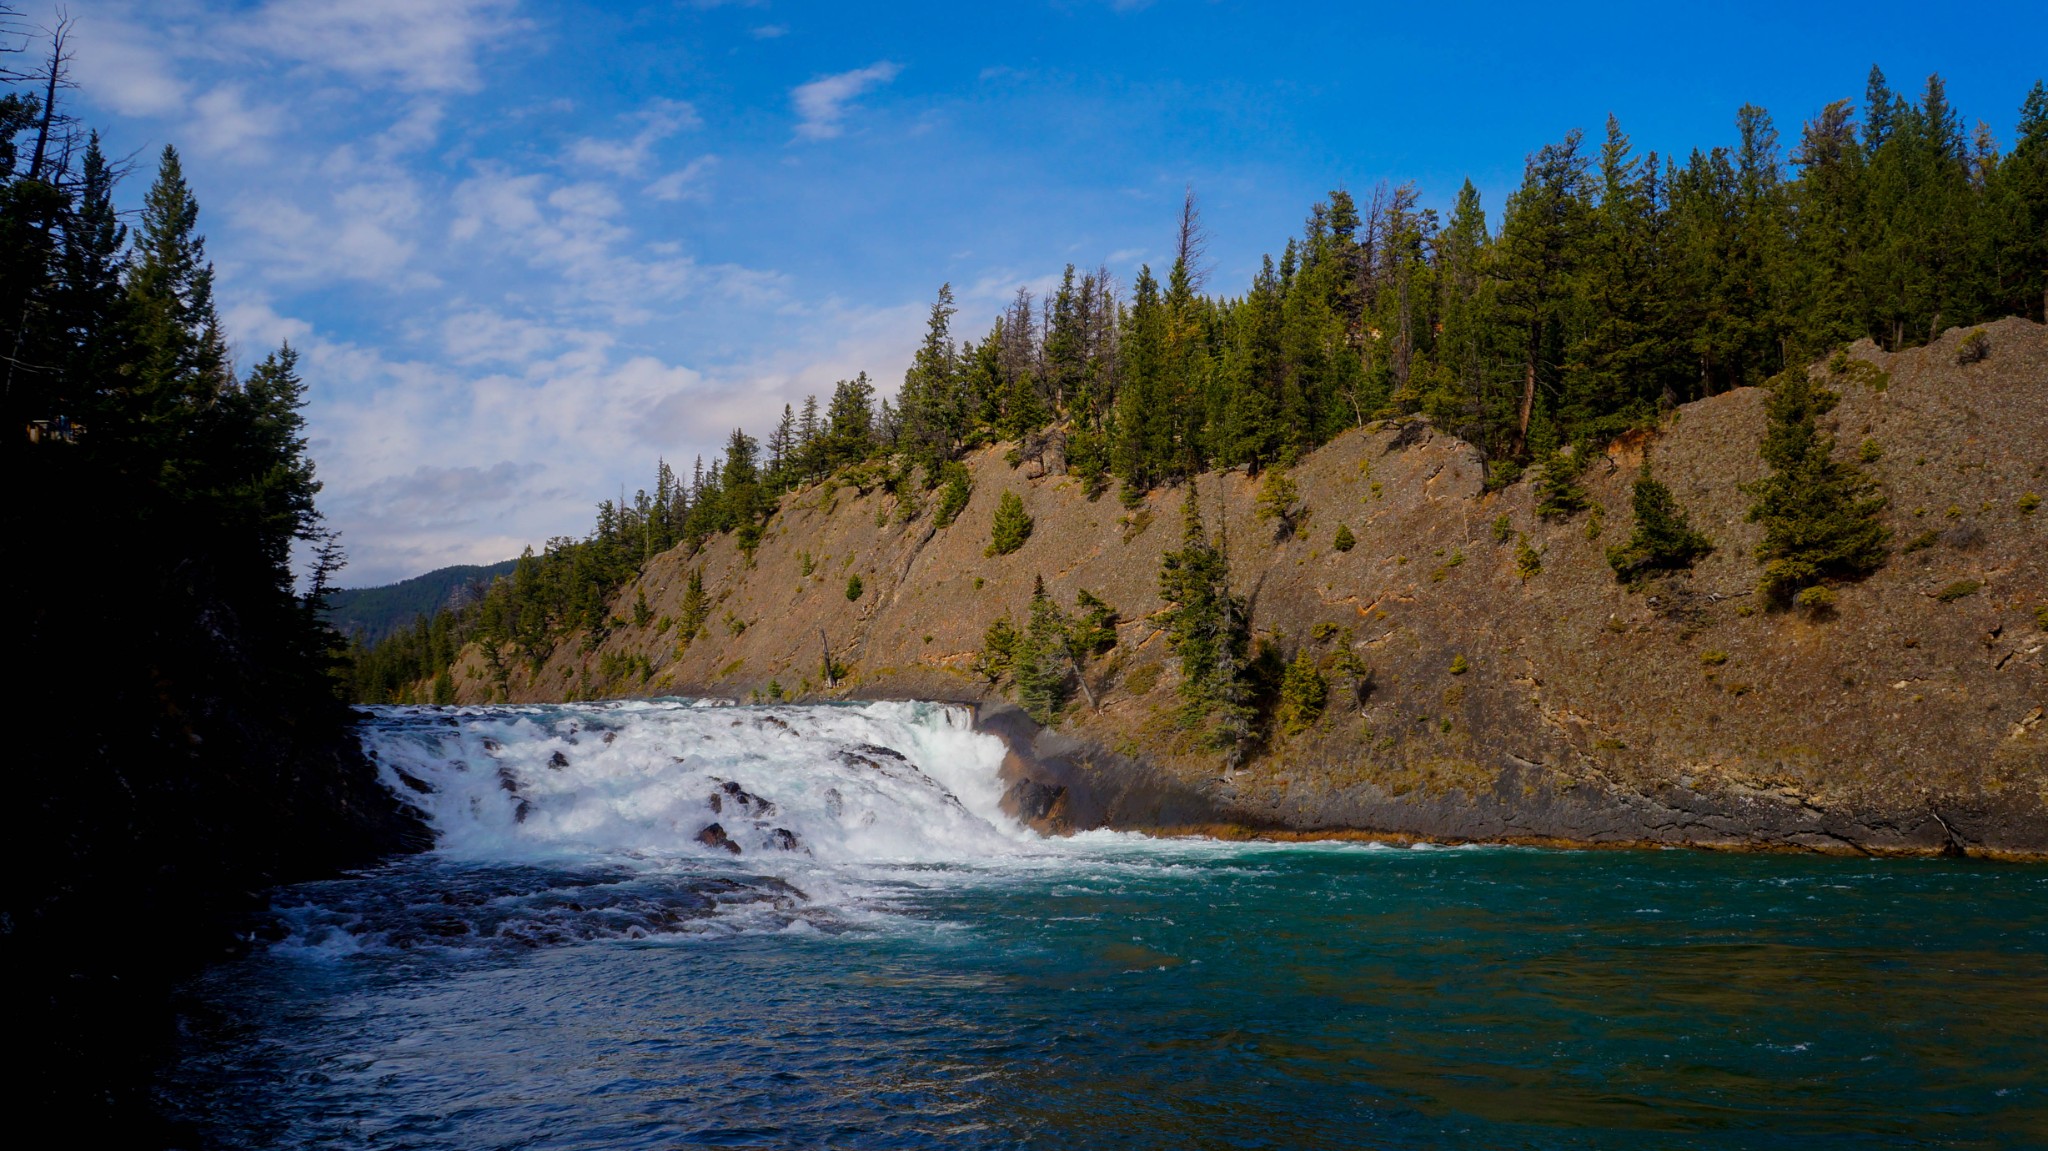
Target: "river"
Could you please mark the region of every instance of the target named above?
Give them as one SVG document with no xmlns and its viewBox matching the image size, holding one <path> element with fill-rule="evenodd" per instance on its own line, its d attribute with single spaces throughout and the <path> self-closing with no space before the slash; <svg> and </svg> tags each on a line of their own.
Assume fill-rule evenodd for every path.
<svg viewBox="0 0 2048 1151">
<path fill-rule="evenodd" d="M 736 707 L 660 701 L 542 707 L 374 709 L 363 730 L 389 786 L 426 814 L 438 850 L 373 872 L 281 890 L 260 945 L 183 989 L 181 1047 L 158 1092 L 190 1146 L 423 1148 L 938 1147 L 2003 1148 L 2048 1145 L 2048 869 L 1966 861 L 1472 847 L 1227 843 L 1100 832 L 1045 840 L 999 814 L 999 746 L 956 709 L 924 704 Z"/>
</svg>

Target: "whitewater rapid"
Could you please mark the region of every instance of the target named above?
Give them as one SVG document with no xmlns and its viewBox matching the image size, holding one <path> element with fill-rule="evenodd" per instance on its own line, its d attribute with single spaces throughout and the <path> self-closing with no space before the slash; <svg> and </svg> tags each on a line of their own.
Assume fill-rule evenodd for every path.
<svg viewBox="0 0 2048 1151">
<path fill-rule="evenodd" d="M 660 700 L 566 705 L 459 708 L 377 707 L 363 727 L 365 745 L 392 791 L 427 817 L 443 856 L 470 861 L 531 862 L 577 859 L 722 859 L 794 852 L 827 864 L 965 861 L 1018 850 L 1037 838 L 1000 813 L 1002 742 L 974 731 L 968 708 L 920 702 L 880 702 L 855 705 L 721 706 L 698 701 Z"/>
<path fill-rule="evenodd" d="M 280 908 L 288 933 L 281 946 L 320 954 L 428 946 L 537 945 L 601 938 L 641 939 L 731 931 L 840 930 L 895 919 L 902 895 L 959 877 L 1034 870 L 1069 851 L 1010 820 L 1001 812 L 1003 743 L 975 730 L 969 708 L 924 702 L 751 706 L 675 699 L 574 704 L 446 708 L 389 706 L 365 709 L 360 736 L 386 787 L 420 814 L 435 836 L 434 850 L 368 881 L 311 886 L 300 903 Z"/>
</svg>

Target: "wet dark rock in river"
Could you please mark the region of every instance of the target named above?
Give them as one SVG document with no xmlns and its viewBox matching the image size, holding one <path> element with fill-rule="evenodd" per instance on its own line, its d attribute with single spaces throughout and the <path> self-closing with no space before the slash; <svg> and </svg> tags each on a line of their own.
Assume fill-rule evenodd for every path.
<svg viewBox="0 0 2048 1151">
<path fill-rule="evenodd" d="M 555 750 L 549 758 L 547 767 L 558 770 L 568 766 L 569 762 L 565 754 L 559 750 Z"/>
<path fill-rule="evenodd" d="M 792 832 L 784 828 L 777 827 L 770 831 L 770 845 L 781 850 L 796 850 L 799 846 L 798 837 Z"/>
<path fill-rule="evenodd" d="M 722 826 L 715 822 L 708 825 L 699 832 L 696 837 L 697 842 L 709 847 L 722 848 L 734 855 L 742 854 L 741 846 L 731 840 Z"/>
<path fill-rule="evenodd" d="M 1066 794 L 1066 787 L 1048 784 L 1027 778 L 1020 780 L 1010 788 L 1004 799 L 1005 809 L 1013 809 L 1019 818 L 1028 821 L 1044 820 Z"/>
</svg>

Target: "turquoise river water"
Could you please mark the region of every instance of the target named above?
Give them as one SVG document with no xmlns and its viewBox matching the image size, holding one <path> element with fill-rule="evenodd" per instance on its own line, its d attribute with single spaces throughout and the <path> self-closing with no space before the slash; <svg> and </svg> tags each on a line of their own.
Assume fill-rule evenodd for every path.
<svg viewBox="0 0 2048 1151">
<path fill-rule="evenodd" d="M 1703 853 L 1214 843 L 1103 833 L 1047 841 L 1006 822 L 996 809 L 998 748 L 956 711 L 929 705 L 739 708 L 670 703 L 450 710 L 379 709 L 364 729 L 393 789 L 421 807 L 440 836 L 438 851 L 372 873 L 280 891 L 276 926 L 247 958 L 214 969 L 183 992 L 184 1047 L 159 1086 L 192 1146 L 492 1148 L 792 1147 L 2011 1148 L 2048 1146 L 2048 869 L 1956 861 L 1880 861 Z"/>
</svg>

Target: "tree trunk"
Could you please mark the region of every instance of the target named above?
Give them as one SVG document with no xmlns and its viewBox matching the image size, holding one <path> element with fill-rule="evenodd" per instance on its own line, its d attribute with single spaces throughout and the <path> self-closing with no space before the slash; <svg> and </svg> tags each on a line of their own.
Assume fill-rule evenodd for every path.
<svg viewBox="0 0 2048 1151">
<path fill-rule="evenodd" d="M 1533 412 L 1533 405 L 1536 389 L 1536 365 L 1533 350 L 1526 362 L 1524 387 L 1520 405 L 1518 427 L 1512 454 L 1519 457 L 1526 447 L 1528 434 Z"/>
</svg>

